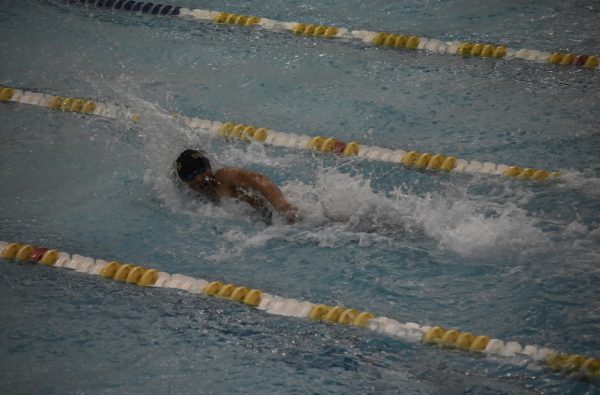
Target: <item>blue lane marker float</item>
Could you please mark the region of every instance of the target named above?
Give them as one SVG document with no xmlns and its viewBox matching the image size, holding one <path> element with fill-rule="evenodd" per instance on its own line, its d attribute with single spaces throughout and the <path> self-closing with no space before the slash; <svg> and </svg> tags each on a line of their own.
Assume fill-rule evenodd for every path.
<svg viewBox="0 0 600 395">
<path fill-rule="evenodd" d="M 74 4 L 78 4 L 94 6 L 100 8 L 119 10 L 134 12 L 140 12 L 145 14 L 160 15 L 167 15 L 176 16 L 180 14 L 181 7 L 175 7 L 171 5 L 156 4 L 149 2 L 138 2 L 131 0 L 71 0 L 67 3 Z"/>
</svg>

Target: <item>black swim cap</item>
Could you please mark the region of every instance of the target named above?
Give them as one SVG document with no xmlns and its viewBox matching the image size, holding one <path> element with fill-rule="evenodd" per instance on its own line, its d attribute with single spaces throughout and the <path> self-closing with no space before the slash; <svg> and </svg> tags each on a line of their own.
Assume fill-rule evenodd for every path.
<svg viewBox="0 0 600 395">
<path fill-rule="evenodd" d="M 202 174 L 211 169 L 210 162 L 201 151 L 188 149 L 182 152 L 176 160 L 175 164 L 178 176 L 185 182 L 190 182 L 198 175 Z"/>
</svg>

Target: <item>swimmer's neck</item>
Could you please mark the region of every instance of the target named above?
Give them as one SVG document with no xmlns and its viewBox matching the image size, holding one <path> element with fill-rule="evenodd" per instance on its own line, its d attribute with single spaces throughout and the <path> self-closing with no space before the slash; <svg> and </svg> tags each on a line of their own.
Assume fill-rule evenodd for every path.
<svg viewBox="0 0 600 395">
<path fill-rule="evenodd" d="M 192 189 L 198 192 L 206 195 L 212 197 L 218 197 L 217 191 L 220 183 L 215 176 L 216 175 L 210 170 L 198 176 L 193 180 L 188 182 L 188 186 Z"/>
</svg>

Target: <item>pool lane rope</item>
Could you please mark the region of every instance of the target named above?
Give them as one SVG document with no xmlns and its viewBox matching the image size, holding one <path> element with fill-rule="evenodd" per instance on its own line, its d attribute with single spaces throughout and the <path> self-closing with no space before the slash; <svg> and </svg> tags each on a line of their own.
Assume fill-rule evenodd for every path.
<svg viewBox="0 0 600 395">
<path fill-rule="evenodd" d="M 140 115 L 133 113 L 125 107 L 100 102 L 91 100 L 72 97 L 68 97 L 28 91 L 0 85 L 0 101 L 9 101 L 49 108 L 55 110 L 95 115 L 113 119 L 124 118 L 137 123 L 140 119 Z"/>
<path fill-rule="evenodd" d="M 192 293 L 205 295 L 242 303 L 274 315 L 302 318 L 306 318 L 331 324 L 340 324 L 360 327 L 412 343 L 420 342 L 439 346 L 441 350 L 457 350 L 482 355 L 523 358 L 535 364 L 545 365 L 555 371 L 580 377 L 596 378 L 600 376 L 600 359 L 592 358 L 577 354 L 561 353 L 552 349 L 535 345 L 522 345 L 514 341 L 507 342 L 489 337 L 438 326 L 422 325 L 412 322 L 403 323 L 388 317 L 378 316 L 372 313 L 338 305 L 334 306 L 281 297 L 250 287 L 196 278 L 179 274 L 171 274 L 143 266 L 115 261 L 107 261 L 26 244 L 0 241 L 0 258 L 22 262 L 33 262 L 55 268 L 71 269 L 117 281 L 141 286 L 178 289 Z"/>
<path fill-rule="evenodd" d="M 248 27 L 259 27 L 264 29 L 290 33 L 299 36 L 312 36 L 327 39 L 342 39 L 348 41 L 356 41 L 365 44 L 403 50 L 423 50 L 431 53 L 457 55 L 465 57 L 479 57 L 510 60 L 515 59 L 559 65 L 569 65 L 593 69 L 598 69 L 600 65 L 600 57 L 596 55 L 590 55 L 559 52 L 548 52 L 531 49 L 518 49 L 510 48 L 504 45 L 487 43 L 464 41 L 455 41 L 447 42 L 415 35 L 363 30 L 352 30 L 345 28 L 304 23 L 279 21 L 263 17 L 199 9 L 195 9 L 143 2 L 108 0 L 70 0 L 69 3 L 83 4 L 101 8 L 155 15 L 167 15 L 216 23 Z"/>
<path fill-rule="evenodd" d="M 193 117 L 193 118 L 172 114 L 172 116 L 184 121 L 189 127 L 200 132 L 219 135 L 230 141 L 255 142 L 294 149 L 306 149 L 316 152 L 346 156 L 356 156 L 362 158 L 404 165 L 407 168 L 427 170 L 504 176 L 522 180 L 534 180 L 538 181 L 560 177 L 561 173 L 537 169 L 461 159 L 451 156 L 398 149 L 394 150 L 372 146 L 363 145 L 357 142 L 345 142 L 332 137 L 299 135 L 292 133 L 277 132 L 271 129 L 238 123 L 214 121 Z M 0 102 L 5 101 L 15 102 L 49 108 L 55 110 L 88 114 L 111 118 L 118 118 L 136 122 L 140 121 L 141 116 L 126 107 L 78 98 L 59 96 L 0 86 Z"/>
</svg>

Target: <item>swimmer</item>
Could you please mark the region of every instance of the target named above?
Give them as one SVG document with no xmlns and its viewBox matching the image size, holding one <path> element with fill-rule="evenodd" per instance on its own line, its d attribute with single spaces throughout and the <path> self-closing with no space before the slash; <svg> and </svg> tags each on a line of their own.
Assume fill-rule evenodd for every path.
<svg viewBox="0 0 600 395">
<path fill-rule="evenodd" d="M 298 219 L 297 208 L 288 202 L 278 187 L 267 177 L 262 174 L 238 168 L 228 167 L 213 171 L 209 161 L 201 151 L 188 149 L 182 152 L 175 162 L 176 171 L 180 179 L 192 189 L 216 201 L 226 197 L 238 199 L 263 212 L 267 209 L 267 202 L 281 214 L 285 217 L 288 223 L 293 223 Z"/>
</svg>

